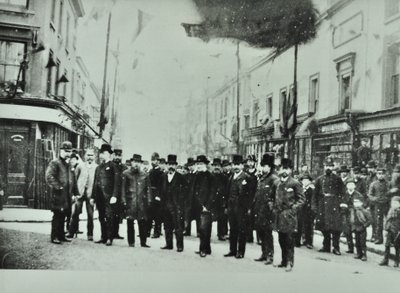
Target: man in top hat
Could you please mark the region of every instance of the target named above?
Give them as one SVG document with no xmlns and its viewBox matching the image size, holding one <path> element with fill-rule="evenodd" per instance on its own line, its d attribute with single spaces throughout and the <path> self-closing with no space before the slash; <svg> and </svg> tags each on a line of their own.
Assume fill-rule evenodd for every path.
<svg viewBox="0 0 400 293">
<path fill-rule="evenodd" d="M 316 179 L 315 184 L 315 193 L 313 205 L 315 210 L 317 211 L 316 222 L 315 228 L 321 231 L 324 237 L 323 244 L 323 248 L 318 251 L 331 253 L 331 240 L 333 245 L 333 253 L 341 256 L 339 242 L 342 229 L 342 223 L 340 211 L 340 204 L 344 203 L 345 186 L 341 178 L 332 172 L 334 165 L 333 161 L 330 157 L 326 157 L 324 164 L 325 173 Z"/>
<path fill-rule="evenodd" d="M 255 193 L 257 189 L 257 169 L 256 165 L 257 163 L 257 159 L 255 155 L 248 155 L 246 162 L 246 173 L 250 175 L 251 180 L 249 184 L 250 184 L 250 193 L 251 201 L 255 200 L 254 199 Z M 251 212 L 248 216 L 249 217 L 248 222 L 248 227 L 247 242 L 252 243 L 253 243 L 254 239 L 253 235 L 254 227 L 254 216 Z"/>
<path fill-rule="evenodd" d="M 118 196 L 120 175 L 116 166 L 112 161 L 111 158 L 113 151 L 109 144 L 103 144 L 99 150 L 100 164 L 96 169 L 95 174 L 93 191 L 92 192 L 92 203 L 96 203 L 98 211 L 98 215 L 101 227 L 101 239 L 95 242 L 98 243 L 104 243 L 108 246 L 112 245 L 114 233 L 114 227 L 115 205 L 117 202 Z"/>
<path fill-rule="evenodd" d="M 250 213 L 254 214 L 255 220 L 255 227 L 261 241 L 261 247 L 262 255 L 254 261 L 265 261 L 266 266 L 273 263 L 274 248 L 273 243 L 273 236 L 272 232 L 273 228 L 272 221 L 273 223 L 273 207 L 275 199 L 275 193 L 279 178 L 274 173 L 275 166 L 274 163 L 274 156 L 269 154 L 264 154 L 260 163 L 260 167 L 262 174 L 258 181 L 257 187 L 254 199 L 252 204 Z"/>
<path fill-rule="evenodd" d="M 67 161 L 70 157 L 72 152 L 72 142 L 66 141 L 61 144 L 59 156 L 57 159 L 51 161 L 47 168 L 45 177 L 47 185 L 51 188 L 51 209 L 53 213 L 53 217 L 51 227 L 51 242 L 55 244 L 61 244 L 61 242 L 71 242 L 65 238 L 64 225 L 66 216 L 65 211 L 71 208 L 71 198 L 79 194 L 75 175 Z"/>
<path fill-rule="evenodd" d="M 187 160 L 187 165 L 189 170 L 188 173 L 184 176 L 187 186 L 186 184 L 185 205 L 185 225 L 184 230 L 185 228 L 184 236 L 190 236 L 191 234 L 191 226 L 192 220 L 196 219 L 195 218 L 192 200 L 192 196 L 194 180 L 196 174 L 196 170 L 195 161 L 193 158 L 189 157 Z M 199 238 L 199 231 L 200 223 L 198 218 L 196 222 L 197 235 Z"/>
<path fill-rule="evenodd" d="M 199 155 L 196 160 L 196 174 L 194 178 L 192 196 L 192 205 L 196 221 L 200 222 L 199 233 L 200 231 L 200 244 L 199 251 L 200 257 L 204 257 L 209 254 L 211 254 L 211 247 L 210 243 L 212 222 L 212 212 L 214 212 L 214 178 L 207 168 L 209 161 L 205 155 Z"/>
<path fill-rule="evenodd" d="M 282 260 L 278 267 L 285 267 L 287 272 L 291 271 L 294 265 L 294 234 L 297 230 L 297 214 L 304 204 L 304 197 L 303 188 L 301 184 L 291 176 L 293 167 L 291 159 L 283 158 L 281 161 L 281 167 L 278 174 L 280 179 L 277 185 L 274 208 L 276 219 L 275 228 L 278 233 L 280 246 L 282 253 Z"/>
<path fill-rule="evenodd" d="M 382 166 L 378 166 L 376 174 L 377 180 L 372 183 L 369 188 L 368 195 L 370 209 L 374 209 L 374 213 L 371 213 L 372 219 L 372 225 L 375 230 L 373 231 L 375 238 L 375 244 L 383 244 L 383 221 L 389 209 L 390 198 L 389 189 L 389 183 L 386 178 L 386 169 Z"/>
<path fill-rule="evenodd" d="M 166 245 L 160 249 L 173 250 L 173 232 L 175 232 L 177 251 L 182 252 L 184 248 L 182 220 L 184 212 L 184 190 L 186 182 L 183 176 L 176 171 L 177 163 L 177 155 L 168 155 L 167 165 L 168 169 L 168 173 L 163 176 L 162 187 L 162 207 L 164 211 L 164 225 Z"/>
<path fill-rule="evenodd" d="M 225 213 L 226 205 L 225 207 L 226 201 L 226 189 L 228 178 L 223 172 L 220 158 L 214 158 L 211 167 L 211 171 L 213 175 L 214 179 L 215 203 L 215 209 L 217 221 L 217 236 L 220 241 L 225 241 L 225 236 L 226 238 L 228 232 L 227 221 L 227 216 Z"/>
<path fill-rule="evenodd" d="M 248 225 L 247 220 L 248 211 L 252 203 L 250 196 L 251 189 L 250 185 L 251 179 L 249 175 L 244 170 L 244 163 L 242 155 L 233 155 L 232 167 L 233 173 L 229 178 L 227 190 L 227 211 L 230 229 L 229 235 L 230 249 L 229 253 L 223 255 L 226 257 L 235 257 L 240 260 L 244 257 L 246 245 L 246 240 Z"/>
<path fill-rule="evenodd" d="M 154 221 L 154 228 L 152 238 L 159 238 L 161 234 L 162 217 L 161 202 L 161 194 L 162 182 L 164 173 L 160 166 L 160 157 L 158 153 L 154 152 L 151 156 L 151 163 L 152 167 L 149 172 L 149 176 L 150 190 L 151 190 L 149 199 L 148 222 L 148 228 L 150 233 Z"/>
<path fill-rule="evenodd" d="M 113 162 L 117 168 L 118 170 L 119 175 L 119 179 L 117 185 L 118 185 L 117 202 L 115 205 L 114 210 L 114 216 L 113 225 L 114 223 L 113 232 L 113 238 L 116 239 L 124 239 L 123 237 L 119 235 L 119 227 L 123 220 L 123 207 L 121 203 L 122 183 L 122 174 L 126 169 L 126 168 L 122 162 L 122 149 L 114 149 L 113 158 Z"/>
<path fill-rule="evenodd" d="M 131 160 L 132 164 L 130 169 L 124 171 L 122 177 L 122 203 L 125 208 L 125 212 L 127 220 L 127 231 L 128 245 L 133 248 L 135 244 L 135 238 L 134 221 L 137 220 L 139 229 L 140 243 L 142 247 L 146 248 L 151 247 L 146 244 L 148 234 L 147 221 L 147 213 L 150 190 L 149 178 L 145 172 L 141 169 L 142 159 L 141 155 L 134 154 Z"/>
<path fill-rule="evenodd" d="M 357 162 L 359 166 L 366 166 L 369 161 L 371 160 L 371 156 L 372 152 L 370 148 L 369 146 L 368 148 L 368 138 L 362 138 L 361 141 L 361 146 L 356 150 L 357 158 Z"/>
</svg>

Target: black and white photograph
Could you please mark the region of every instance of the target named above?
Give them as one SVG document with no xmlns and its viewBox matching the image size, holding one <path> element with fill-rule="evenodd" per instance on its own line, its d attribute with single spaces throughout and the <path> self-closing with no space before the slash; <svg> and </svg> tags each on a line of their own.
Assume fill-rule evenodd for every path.
<svg viewBox="0 0 400 293">
<path fill-rule="evenodd" d="M 0 293 L 23 292 L 267 292 L 382 292 L 399 290 L 400 265 L 400 0 L 0 0 Z"/>
</svg>

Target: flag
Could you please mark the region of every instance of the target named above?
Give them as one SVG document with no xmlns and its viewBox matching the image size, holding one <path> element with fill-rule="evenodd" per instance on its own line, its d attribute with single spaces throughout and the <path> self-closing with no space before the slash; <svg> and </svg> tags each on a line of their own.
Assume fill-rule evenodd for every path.
<svg viewBox="0 0 400 293">
<path fill-rule="evenodd" d="M 86 19 L 84 23 L 85 27 L 86 26 L 92 21 L 96 22 L 100 19 L 104 17 L 115 5 L 117 0 L 114 0 L 110 1 L 96 1 Z"/>
<path fill-rule="evenodd" d="M 106 123 L 107 125 L 109 121 L 109 86 L 107 86 L 106 91 L 105 97 L 104 98 L 104 102 L 102 101 L 100 109 L 100 118 L 98 123 L 97 126 L 99 126 L 100 130 L 103 131 L 105 127 Z"/>
<path fill-rule="evenodd" d="M 280 104 L 280 130 L 283 136 L 286 137 L 288 136 L 290 132 L 295 130 L 297 125 L 297 120 L 296 116 L 297 110 L 297 105 L 294 100 L 294 89 L 292 88 L 289 93 L 290 94 L 281 95 Z"/>
<path fill-rule="evenodd" d="M 132 36 L 131 43 L 133 43 L 137 38 L 140 34 L 146 25 L 152 20 L 153 16 L 142 11 L 143 10 L 138 9 L 137 12 L 137 26 Z"/>
</svg>

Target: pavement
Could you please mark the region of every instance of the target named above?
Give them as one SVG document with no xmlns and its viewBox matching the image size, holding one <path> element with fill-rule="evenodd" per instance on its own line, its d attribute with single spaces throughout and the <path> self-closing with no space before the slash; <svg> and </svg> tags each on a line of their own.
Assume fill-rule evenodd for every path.
<svg viewBox="0 0 400 293">
<path fill-rule="evenodd" d="M 6 208 L 0 211 L 0 223 L 50 223 L 52 218 L 52 212 L 49 210 L 45 210 L 26 208 Z M 367 251 L 380 255 L 384 255 L 384 248 L 384 244 L 378 245 L 371 242 L 367 241 Z M 347 243 L 345 238 L 342 236 L 340 240 L 342 244 L 341 249 L 342 253 L 346 253 L 344 252 L 347 251 Z M 87 217 L 85 208 L 84 207 L 80 216 L 80 221 L 86 221 Z M 315 231 L 315 241 L 319 241 L 320 238 L 322 244 L 322 235 L 319 231 Z M 368 226 L 367 230 L 368 240 L 372 232 L 372 228 Z M 97 220 L 97 212 L 96 210 L 94 216 Z M 392 251 L 392 259 L 394 256 L 394 251 Z M 10 225 L 13 227 L 16 225 Z M 17 225 L 18 228 L 21 225 Z M 28 227 L 28 232 L 30 230 Z"/>
</svg>

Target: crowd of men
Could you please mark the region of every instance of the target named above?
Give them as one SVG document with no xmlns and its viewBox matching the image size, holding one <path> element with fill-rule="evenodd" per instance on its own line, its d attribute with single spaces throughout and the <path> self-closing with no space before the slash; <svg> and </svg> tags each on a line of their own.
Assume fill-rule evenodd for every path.
<svg viewBox="0 0 400 293">
<path fill-rule="evenodd" d="M 255 156 L 251 155 L 244 159 L 241 155 L 232 155 L 232 162 L 215 158 L 211 162 L 203 155 L 188 159 L 186 164 L 179 166 L 176 155 L 168 155 L 166 161 L 154 152 L 151 157 L 151 167 L 137 154 L 122 164 L 122 151 L 104 143 L 99 150 L 100 165 L 96 164 L 95 153 L 92 149 L 85 150 L 85 161 L 73 149 L 69 141 L 61 144 L 59 157 L 50 163 L 46 172 L 46 180 L 52 191 L 52 206 L 53 216 L 50 242 L 57 244 L 68 242 L 79 233 L 79 216 L 85 202 L 88 219 L 87 224 L 87 239 L 93 242 L 93 210 L 96 205 L 101 229 L 100 239 L 95 242 L 111 246 L 114 239 L 123 239 L 119 233 L 119 226 L 125 218 L 127 222 L 127 241 L 129 246 L 135 247 L 135 221 L 137 222 L 141 247 L 148 248 L 147 238 L 160 238 L 164 225 L 165 245 L 160 249 L 173 250 L 175 237 L 177 252 L 182 252 L 184 248 L 184 236 L 191 236 L 191 222 L 196 221 L 197 235 L 200 239 L 198 255 L 203 258 L 212 253 L 210 241 L 213 221 L 217 221 L 217 235 L 220 242 L 229 239 L 229 251 L 224 257 L 244 258 L 247 242 L 253 242 L 254 229 L 261 248 L 261 256 L 255 260 L 270 265 L 274 263 L 274 246 L 273 231 L 277 231 L 281 252 L 281 262 L 276 266 L 291 271 L 294 265 L 294 248 L 303 245 L 313 250 L 314 227 L 323 233 L 323 247 L 319 251 L 341 255 L 339 240 L 342 233 L 346 236 L 348 247 L 347 253 L 356 253 L 355 258 L 367 261 L 367 227 L 372 224 L 373 231 L 371 240 L 376 244 L 383 244 L 383 227 L 387 230 L 385 246 L 385 255 L 380 265 L 388 265 L 391 245 L 395 247 L 395 266 L 399 267 L 400 239 L 400 165 L 396 166 L 390 183 L 386 177 L 385 169 L 372 161 L 368 162 L 366 171 L 356 166 L 350 170 L 346 165 L 336 169 L 331 156 L 324 161 L 324 173 L 314 180 L 306 166 L 302 166 L 300 174 L 294 174 L 292 160 L 285 158 L 281 159 L 280 165 L 276 167 L 274 155 L 269 153 L 263 155 L 259 163 Z M 64 222 L 68 228 L 65 234 Z"/>
</svg>

